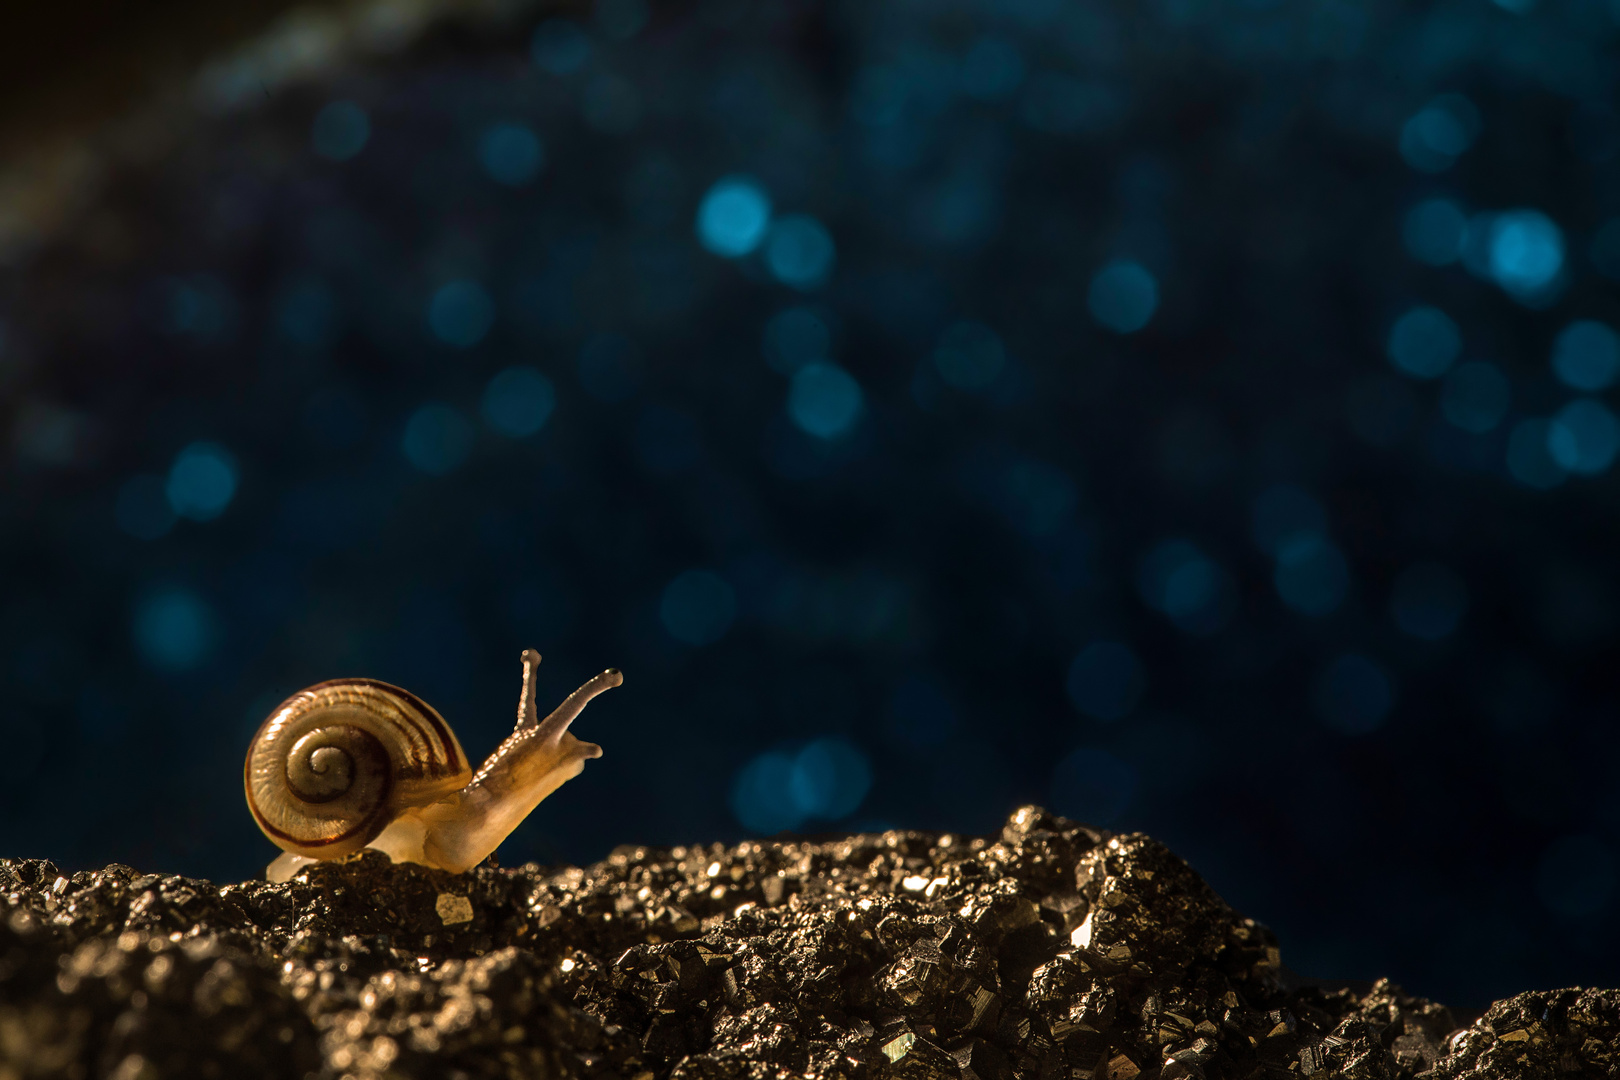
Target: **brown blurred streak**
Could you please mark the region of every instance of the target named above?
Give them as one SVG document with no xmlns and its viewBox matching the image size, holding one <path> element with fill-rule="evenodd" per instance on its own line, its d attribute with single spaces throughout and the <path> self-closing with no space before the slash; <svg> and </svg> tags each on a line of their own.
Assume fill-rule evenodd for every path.
<svg viewBox="0 0 1620 1080">
<path fill-rule="evenodd" d="M 188 76 L 210 57 L 265 29 L 281 14 L 295 7 L 332 7 L 331 0 L 0 0 L 0 162 L 34 144 L 93 130 L 165 85 Z"/>
</svg>

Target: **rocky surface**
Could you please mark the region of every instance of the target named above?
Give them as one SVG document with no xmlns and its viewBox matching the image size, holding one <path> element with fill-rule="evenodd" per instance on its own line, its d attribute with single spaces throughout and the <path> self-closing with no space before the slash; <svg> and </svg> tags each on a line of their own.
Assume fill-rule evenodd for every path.
<svg viewBox="0 0 1620 1080">
<path fill-rule="evenodd" d="M 0 860 L 0 888 L 10 911 L 0 923 L 0 1077 L 429 1077 L 824 1078 L 919 1080 L 1110 1080 L 1329 1075 L 1368 1077 L 1620 1076 L 1620 991 L 1529 992 L 1495 1005 L 1473 1025 L 1384 981 L 1365 989 L 1309 987 L 1286 972 L 1270 931 L 1231 909 L 1178 857 L 1146 835 L 1112 835 L 1025 807 L 992 839 L 894 832 L 828 840 L 661 849 L 625 848 L 588 869 L 482 866 L 463 876 L 392 863 L 376 853 L 309 869 L 284 886 L 255 881 L 224 886 L 117 866 L 65 876 L 45 860 Z"/>
</svg>

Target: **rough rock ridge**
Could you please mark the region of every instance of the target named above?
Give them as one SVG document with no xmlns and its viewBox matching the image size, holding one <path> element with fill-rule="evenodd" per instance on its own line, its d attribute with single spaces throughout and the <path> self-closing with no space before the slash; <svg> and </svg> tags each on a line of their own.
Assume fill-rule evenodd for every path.
<svg viewBox="0 0 1620 1080">
<path fill-rule="evenodd" d="M 826 840 L 621 850 L 588 869 L 482 866 L 463 876 L 392 863 L 376 853 L 310 868 L 289 883 L 224 885 L 112 867 L 65 876 L 45 860 L 0 860 L 7 918 L 0 920 L 0 1077 L 623 1077 L 635 1080 L 821 1080 L 1176 1080 L 1187 1077 L 1620 1077 L 1620 991 L 1531 992 L 1499 1003 L 1466 1028 L 1443 1006 L 1407 996 L 1385 980 L 1362 990 L 1303 985 L 1284 970 L 1271 932 L 1232 910 L 1179 857 L 1143 834 L 1112 835 L 1025 807 L 992 839 L 896 831 Z"/>
</svg>

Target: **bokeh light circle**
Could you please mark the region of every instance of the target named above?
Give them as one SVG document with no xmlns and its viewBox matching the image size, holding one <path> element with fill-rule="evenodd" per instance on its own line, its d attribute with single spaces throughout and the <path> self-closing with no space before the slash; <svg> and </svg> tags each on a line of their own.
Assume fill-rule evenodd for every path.
<svg viewBox="0 0 1620 1080">
<path fill-rule="evenodd" d="M 1609 407 L 1597 399 L 1581 398 L 1567 404 L 1552 417 L 1547 430 L 1547 450 L 1558 466 L 1572 473 L 1587 475 L 1597 475 L 1609 469 L 1620 452 L 1620 421 Z"/>
<path fill-rule="evenodd" d="M 696 230 L 699 241 L 707 250 L 722 257 L 738 258 L 753 252 L 765 238 L 771 215 L 771 202 L 763 187 L 751 177 L 734 175 L 717 180 L 703 198 L 699 206 L 696 221 Z"/>
<path fill-rule="evenodd" d="M 811 363 L 794 372 L 790 386 L 786 411 L 796 426 L 819 439 L 830 440 L 841 437 L 853 429 L 863 410 L 864 394 L 858 382 L 845 369 L 829 363 Z"/>
<path fill-rule="evenodd" d="M 458 468 L 469 456 L 475 436 L 472 426 L 455 408 L 443 403 L 429 403 L 416 410 L 407 420 L 401 442 L 401 450 L 407 460 L 419 470 L 433 476 L 443 476 Z"/>
<path fill-rule="evenodd" d="M 207 440 L 187 445 L 177 456 L 169 472 L 165 488 L 168 504 L 176 516 L 200 522 L 211 521 L 219 517 L 232 502 L 238 483 L 238 468 L 235 457 L 221 445 Z"/>
<path fill-rule="evenodd" d="M 831 274 L 836 260 L 836 249 L 830 233 L 817 219 L 809 215 L 794 214 L 781 217 L 771 224 L 765 243 L 765 261 L 773 276 L 782 283 L 801 290 L 811 290 L 823 284 Z"/>
<path fill-rule="evenodd" d="M 1601 391 L 1613 385 L 1620 376 L 1620 335 L 1606 324 L 1595 320 L 1584 319 L 1572 322 L 1559 333 L 1553 344 L 1552 365 L 1555 374 L 1565 385 L 1583 392 Z"/>
<path fill-rule="evenodd" d="M 367 112 L 353 101 L 339 100 L 327 104 L 315 116 L 311 132 L 311 144 L 317 154 L 332 161 L 343 162 L 356 157 L 371 139 L 371 124 Z"/>
<path fill-rule="evenodd" d="M 1387 343 L 1387 351 L 1390 361 L 1399 371 L 1414 378 L 1431 379 L 1440 377 L 1452 366 L 1462 349 L 1461 331 L 1455 322 L 1444 312 L 1434 306 L 1420 305 L 1407 310 L 1392 324 Z"/>
<path fill-rule="evenodd" d="M 517 123 L 498 123 L 485 130 L 479 141 L 479 160 L 487 175 L 497 182 L 510 187 L 520 187 L 533 181 L 540 171 L 544 162 L 543 144 L 530 127 Z"/>
<path fill-rule="evenodd" d="M 1087 307 L 1097 322 L 1108 329 L 1121 334 L 1135 333 L 1147 326 L 1159 305 L 1159 286 L 1155 276 L 1137 261 L 1117 260 L 1106 265 L 1092 278 L 1087 295 Z"/>
<path fill-rule="evenodd" d="M 499 372 L 487 383 L 482 402 L 482 413 L 487 423 L 500 434 L 513 438 L 524 438 L 539 432 L 547 423 L 555 406 L 555 390 L 550 379 L 533 367 L 518 365 Z"/>
<path fill-rule="evenodd" d="M 684 572 L 672 580 L 663 590 L 659 607 L 660 618 L 665 629 L 674 639 L 690 646 L 712 645 L 726 635 L 737 615 L 736 595 L 729 583 L 711 570 L 693 569 Z"/>
</svg>

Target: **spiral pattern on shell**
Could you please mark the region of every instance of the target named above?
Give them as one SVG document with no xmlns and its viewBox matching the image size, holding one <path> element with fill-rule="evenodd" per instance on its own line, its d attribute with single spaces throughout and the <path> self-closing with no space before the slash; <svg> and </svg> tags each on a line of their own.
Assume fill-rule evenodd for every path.
<svg viewBox="0 0 1620 1080">
<path fill-rule="evenodd" d="M 275 709 L 254 737 L 245 762 L 244 782 L 248 806 L 266 836 L 285 850 L 310 857 L 334 858 L 366 846 L 406 807 L 425 804 L 467 785 L 472 770 L 452 731 L 436 710 L 405 690 L 371 679 L 344 679 L 320 683 L 294 695 Z"/>
</svg>

